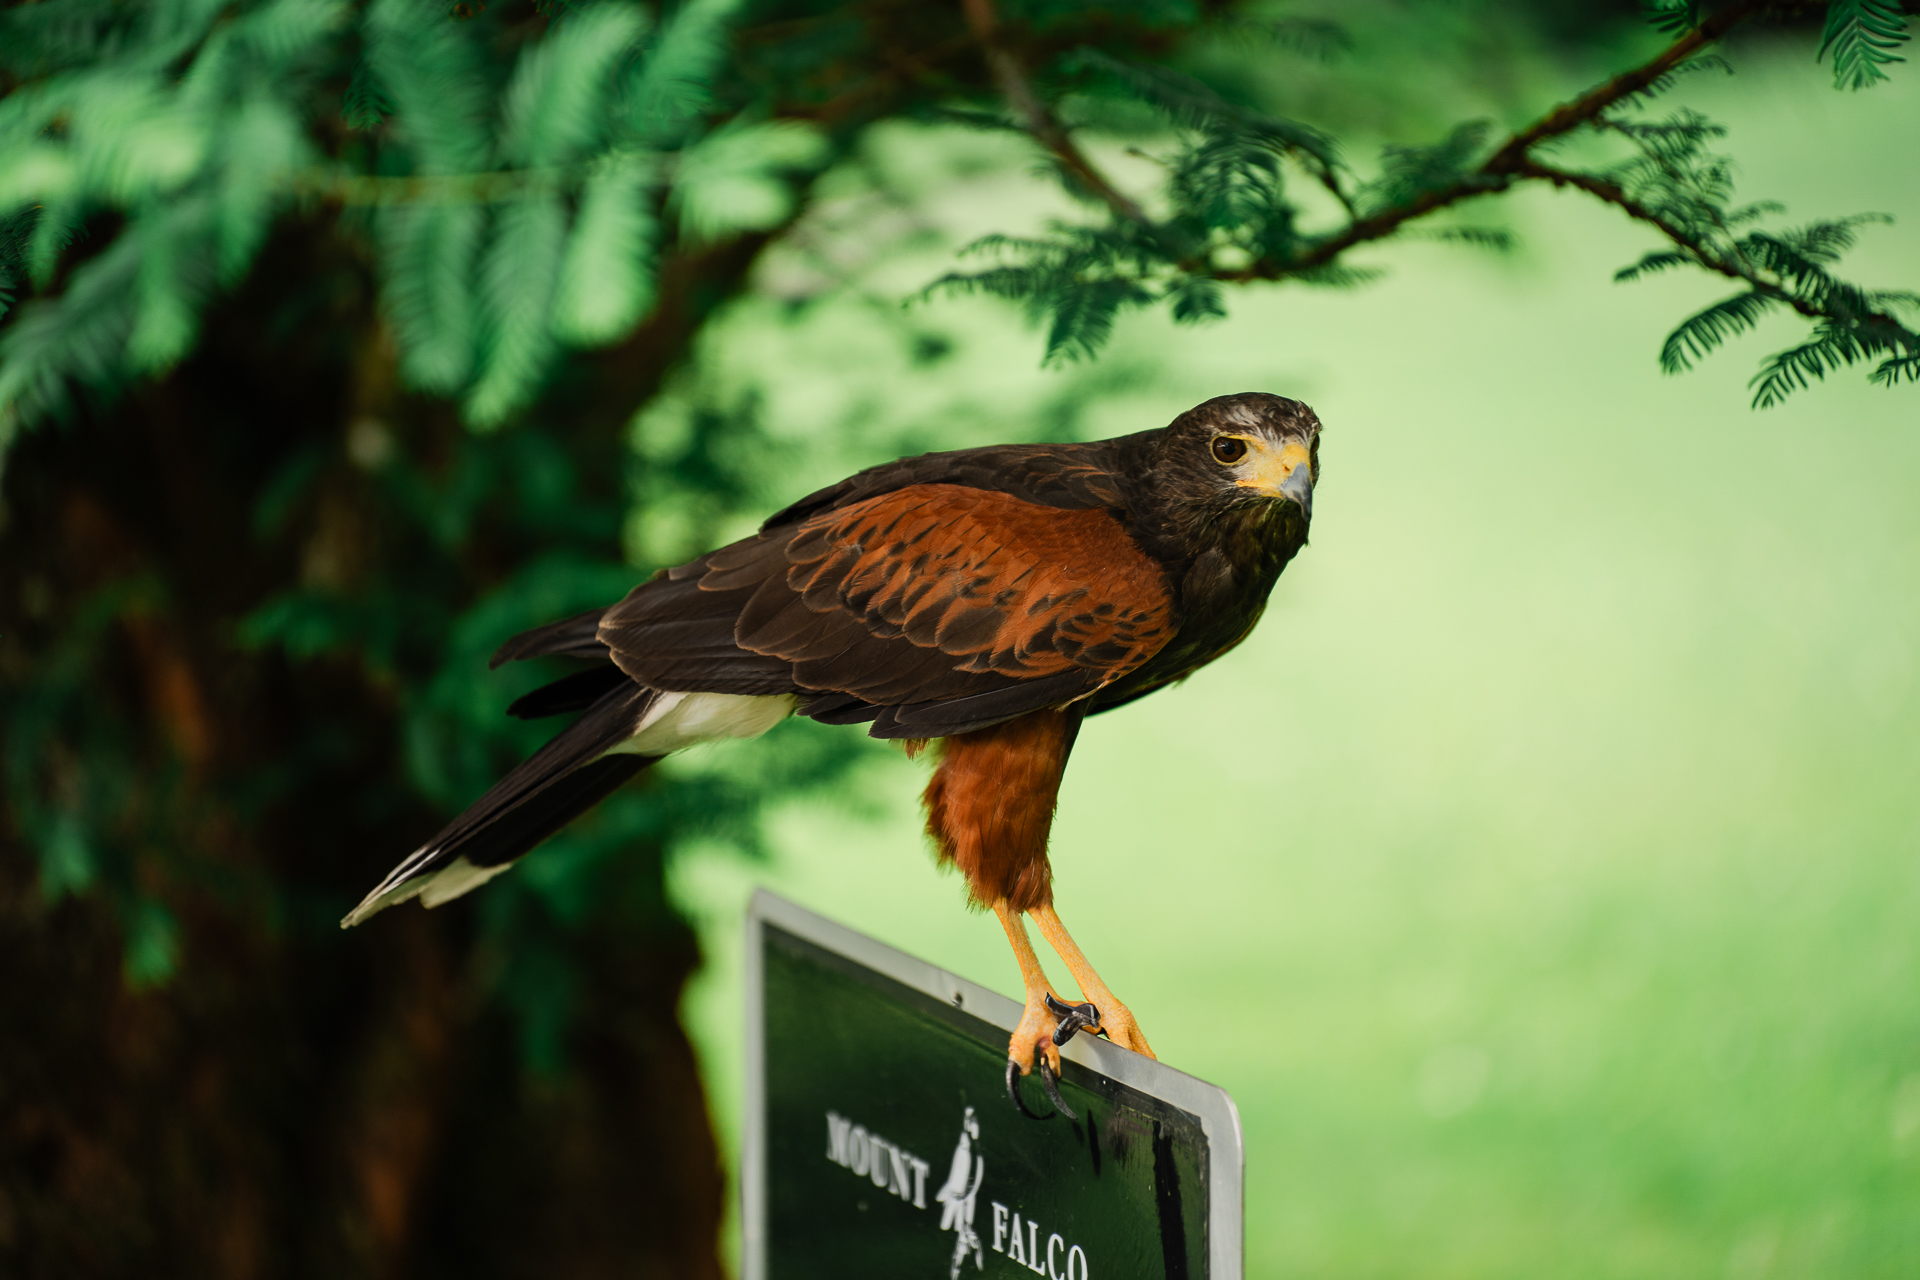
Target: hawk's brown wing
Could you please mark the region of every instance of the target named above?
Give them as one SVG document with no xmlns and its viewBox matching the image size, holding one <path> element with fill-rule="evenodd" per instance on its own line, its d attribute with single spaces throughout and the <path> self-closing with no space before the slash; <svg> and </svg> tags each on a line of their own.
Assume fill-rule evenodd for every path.
<svg viewBox="0 0 1920 1280">
<path fill-rule="evenodd" d="M 801 692 L 815 696 L 805 711 L 832 719 L 875 718 L 875 736 L 943 736 L 1071 700 L 1134 671 L 1174 634 L 1173 603 L 1163 568 L 1139 549 L 1109 510 L 1039 506 L 1008 494 L 951 484 L 921 484 L 843 505 L 711 553 L 637 589 L 603 618 L 598 633 L 624 671 L 650 687 L 748 693 Z"/>
</svg>

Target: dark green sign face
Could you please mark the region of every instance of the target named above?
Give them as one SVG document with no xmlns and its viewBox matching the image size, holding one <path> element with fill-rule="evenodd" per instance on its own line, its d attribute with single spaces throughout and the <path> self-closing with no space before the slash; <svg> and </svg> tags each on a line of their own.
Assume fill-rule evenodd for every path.
<svg viewBox="0 0 1920 1280">
<path fill-rule="evenodd" d="M 1060 1088 L 1077 1121 L 1051 1111 L 1035 1077 L 1022 1082 L 1023 1096 L 1042 1121 L 1020 1115 L 1004 1093 L 1007 1029 L 968 1009 L 968 984 L 948 982 L 945 1000 L 767 919 L 757 928 L 760 1114 L 750 1149 L 749 1274 L 776 1280 L 1041 1276 L 1051 1280 L 1192 1279 L 1221 1274 L 1212 1264 L 1212 1150 L 1200 1116 L 1069 1059 Z M 972 1003 L 1000 1005 L 986 1012 L 1006 1021 L 1007 1002 L 975 989 Z"/>
</svg>

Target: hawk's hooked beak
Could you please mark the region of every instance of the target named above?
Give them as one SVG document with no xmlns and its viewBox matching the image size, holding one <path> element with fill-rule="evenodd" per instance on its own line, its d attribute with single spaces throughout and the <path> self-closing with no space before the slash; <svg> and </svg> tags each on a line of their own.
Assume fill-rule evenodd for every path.
<svg viewBox="0 0 1920 1280">
<path fill-rule="evenodd" d="M 1291 442 L 1278 449 L 1256 445 L 1256 456 L 1245 468 L 1237 484 L 1273 497 L 1291 500 L 1310 518 L 1312 506 L 1313 479 L 1310 452 L 1304 444 Z"/>
</svg>

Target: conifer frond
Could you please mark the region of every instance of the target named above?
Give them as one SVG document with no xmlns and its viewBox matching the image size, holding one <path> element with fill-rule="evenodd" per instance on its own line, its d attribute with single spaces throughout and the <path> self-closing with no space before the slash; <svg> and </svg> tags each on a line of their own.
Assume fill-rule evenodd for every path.
<svg viewBox="0 0 1920 1280">
<path fill-rule="evenodd" d="M 427 391 L 450 395 L 465 386 L 473 365 L 475 345 L 472 274 L 484 221 L 484 209 L 471 203 L 403 204 L 382 209 L 376 214 L 384 279 L 382 303 L 398 339 L 402 369 L 411 383 Z"/>
<path fill-rule="evenodd" d="M 28 278 L 36 289 L 46 289 L 51 285 L 60 257 L 79 235 L 82 227 L 79 202 L 70 198 L 50 200 L 31 209 L 35 216 L 24 259 Z"/>
<path fill-rule="evenodd" d="M 743 0 L 685 0 L 653 25 L 637 0 L 541 4 L 545 26 L 451 19 L 440 0 L 60 0 L 0 9 L 0 340 L 0 384 L 15 390 L 10 423 L 56 406 L 71 382 L 107 390 L 177 359 L 193 343 L 204 306 L 250 270 L 276 217 L 314 194 L 349 205 L 348 230 L 372 229 L 381 297 L 411 386 L 460 399 L 475 424 L 500 423 L 533 395 L 563 346 L 610 342 L 639 321 L 653 299 L 656 241 L 697 242 L 778 227 L 834 150 L 821 128 L 768 119 L 715 96 Z M 1666 51 L 1490 148 L 1485 123 L 1462 124 L 1436 145 L 1387 147 L 1378 177 L 1358 189 L 1328 133 L 1256 110 L 1184 72 L 1083 47 L 1051 68 L 1088 75 L 1171 124 L 1158 201 L 1143 202 L 1108 183 L 1043 102 L 1000 114 L 953 107 L 943 117 L 990 129 L 1023 128 L 1045 149 L 1067 189 L 1100 194 L 1104 223 L 977 242 L 987 269 L 936 280 L 928 292 L 974 290 L 1013 298 L 1046 327 L 1048 363 L 1091 356 L 1125 309 L 1163 304 L 1179 324 L 1223 315 L 1223 283 L 1288 280 L 1345 287 L 1377 276 L 1346 261 L 1351 250 L 1415 228 L 1435 210 L 1536 179 L 1583 190 L 1658 228 L 1672 245 L 1616 273 L 1624 281 L 1686 265 L 1734 278 L 1746 292 L 1686 320 L 1668 340 L 1662 363 L 1683 368 L 1777 303 L 1816 324 L 1814 339 L 1771 366 L 1762 393 L 1774 397 L 1825 370 L 1872 355 L 1881 381 L 1910 379 L 1908 327 L 1890 316 L 1901 295 L 1858 287 L 1833 274 L 1865 217 L 1770 229 L 1770 203 L 1733 204 L 1733 165 L 1715 146 L 1726 130 L 1693 110 L 1650 121 L 1624 118 L 1623 106 L 1719 62 L 1705 48 L 1756 4 L 1652 0 L 1648 17 L 1678 37 Z M 1821 46 L 1844 85 L 1876 81 L 1908 35 L 1899 0 L 1835 0 Z M 1204 20 L 1187 29 L 1330 56 L 1346 35 L 1325 19 Z M 1631 149 L 1622 163 L 1586 174 L 1545 166 L 1538 151 L 1583 129 L 1612 136 Z M 81 265 L 139 263 L 115 297 L 100 293 L 98 271 L 73 271 L 76 233 L 90 225 L 115 237 Z M 1502 230 L 1454 225 L 1427 236 L 1498 249 L 1511 240 Z M 1303 176 L 1335 199 L 1344 222 L 1328 230 L 1297 188 Z M 340 123 L 367 134 L 338 147 Z"/>
<path fill-rule="evenodd" d="M 1732 64 L 1719 54 L 1701 53 L 1687 59 L 1652 80 L 1643 88 L 1621 99 L 1615 109 L 1633 106 L 1644 106 L 1668 91 L 1680 80 L 1709 71 L 1717 71 L 1730 76 L 1735 73 Z"/>
<path fill-rule="evenodd" d="M 650 165 L 638 157 L 616 157 L 603 164 L 587 179 L 561 267 L 554 300 L 554 333 L 563 341 L 587 346 L 616 338 L 645 313 L 653 297 L 654 244 L 657 232 L 649 187 L 654 177 Z"/>
<path fill-rule="evenodd" d="M 1188 276 L 1178 281 L 1166 291 L 1172 317 L 1177 323 L 1188 324 L 1205 323 L 1224 318 L 1227 313 L 1219 284 L 1213 280 L 1197 276 Z"/>
<path fill-rule="evenodd" d="M 596 142 L 610 119 L 609 82 L 616 64 L 628 55 L 646 27 L 645 14 L 629 4 L 606 2 L 572 12 L 554 25 L 547 37 L 521 54 L 503 98 L 501 152 L 508 163 L 529 168 L 555 166 L 574 160 Z"/>
<path fill-rule="evenodd" d="M 1648 22 L 1656 29 L 1669 36 L 1677 36 L 1698 25 L 1701 14 L 1701 0 L 1643 0 L 1642 8 Z"/>
<path fill-rule="evenodd" d="M 1613 279 L 1617 282 L 1629 282 L 1648 275 L 1680 267 L 1690 267 L 1698 265 L 1696 259 L 1688 252 L 1676 250 L 1658 250 L 1647 253 L 1637 262 L 1616 271 Z"/>
<path fill-rule="evenodd" d="M 0 214 L 0 320 L 11 309 L 20 291 L 29 286 L 28 254 L 38 210 L 27 208 Z"/>
<path fill-rule="evenodd" d="M 69 408 L 69 385 L 75 382 L 109 393 L 132 376 L 122 357 L 134 322 L 134 295 L 142 264 L 142 245 L 132 237 L 121 237 L 103 252 L 75 269 L 65 291 L 56 299 L 32 299 L 20 306 L 0 340 L 0 406 L 9 407 L 22 422 L 62 414 Z"/>
<path fill-rule="evenodd" d="M 1258 18 L 1236 14 L 1229 14 L 1211 19 L 1207 29 L 1241 47 L 1278 47 L 1327 65 L 1353 50 L 1352 35 L 1337 21 L 1318 17 L 1286 16 L 1274 18 Z"/>
<path fill-rule="evenodd" d="M 1888 386 L 1914 377 L 1914 363 L 1920 360 L 1920 334 L 1890 315 L 1891 308 L 1907 309 L 1920 304 L 1915 295 L 1857 291 L 1848 287 L 1852 295 L 1834 314 L 1816 322 L 1813 339 L 1768 358 L 1749 385 L 1755 386 L 1754 408 L 1771 407 L 1830 372 L 1877 357 L 1885 357 L 1870 375 L 1870 380 Z"/>
<path fill-rule="evenodd" d="M 1817 58 L 1832 52 L 1835 86 L 1858 91 L 1888 78 L 1880 68 L 1905 59 L 1892 52 L 1910 38 L 1904 13 L 1897 0 L 1831 0 Z"/>
<path fill-rule="evenodd" d="M 1266 25 L 1274 43 L 1317 62 L 1330 63 L 1351 52 L 1354 46 L 1352 36 L 1341 24 L 1329 18 L 1290 16 L 1270 20 Z"/>
<path fill-rule="evenodd" d="M 791 212 L 794 197 L 789 176 L 818 168 L 829 155 L 825 139 L 815 130 L 803 124 L 785 122 L 749 125 L 734 125 L 717 130 L 681 154 L 671 199 L 686 233 L 696 239 L 714 239 L 724 235 L 775 226 Z"/>
<path fill-rule="evenodd" d="M 228 120 L 217 141 L 214 217 L 219 280 L 224 286 L 237 282 L 251 264 L 266 235 L 269 222 L 291 186 L 291 176 L 311 163 L 315 155 L 299 120 L 283 101 L 265 92 L 255 92 L 228 109 Z"/>
<path fill-rule="evenodd" d="M 342 103 L 342 118 L 349 127 L 358 130 L 370 130 L 378 127 L 394 111 L 394 104 L 382 86 L 370 63 L 363 57 L 357 64 Z"/>
<path fill-rule="evenodd" d="M 1870 374 L 1870 381 L 1877 384 L 1892 387 L 1903 381 L 1920 382 L 1920 352 L 1908 355 L 1889 357 Z"/>
<path fill-rule="evenodd" d="M 365 22 L 366 58 L 394 107 L 393 127 L 422 173 L 468 173 L 487 166 L 492 152 L 486 124 L 493 95 L 482 69 L 481 54 L 460 24 L 448 22 L 436 5 L 415 0 L 372 0 Z"/>
<path fill-rule="evenodd" d="M 1483 147 L 1492 124 L 1487 121 L 1471 121 L 1458 125 L 1442 142 L 1428 146 L 1388 146 L 1382 149 L 1382 174 L 1363 189 L 1358 202 L 1363 209 L 1377 211 L 1408 204 L 1426 192 L 1470 181 L 1469 167 Z"/>
<path fill-rule="evenodd" d="M 1253 136 L 1237 131 L 1223 131 L 1207 137 L 1177 158 L 1168 185 L 1175 208 L 1205 230 L 1236 228 L 1260 221 L 1279 203 L 1283 180 L 1277 154 Z"/>
<path fill-rule="evenodd" d="M 1153 300 L 1152 294 L 1134 281 L 1110 277 L 1079 282 L 1078 287 L 1057 292 L 1051 300 L 1051 318 L 1043 364 L 1052 367 L 1094 357 L 1109 340 L 1116 317 L 1123 308 L 1143 305 Z"/>
<path fill-rule="evenodd" d="M 480 428 L 496 427 L 531 398 L 552 352 L 551 303 L 567 228 L 565 211 L 557 196 L 508 202 L 496 211 L 492 238 L 482 258 L 480 289 L 480 361 L 477 379 L 464 404 L 467 421 Z"/>
<path fill-rule="evenodd" d="M 1313 267 L 1300 269 L 1290 273 L 1289 278 L 1304 284 L 1327 288 L 1353 288 L 1372 283 L 1384 277 L 1386 273 L 1384 268 L 1374 267 L 1358 267 L 1337 261 Z"/>
<path fill-rule="evenodd" d="M 178 360 L 188 349 L 197 333 L 200 311 L 212 291 L 216 273 L 214 249 L 215 204 L 211 196 L 203 195 L 152 205 L 137 211 L 125 237 L 140 248 L 140 266 L 135 289 L 135 320 L 125 353 L 131 372 L 142 374 L 162 370 Z"/>
<path fill-rule="evenodd" d="M 1767 357 L 1749 385 L 1754 388 L 1753 408 L 1768 408 L 1780 404 L 1794 391 L 1804 389 L 1827 374 L 1853 362 L 1859 354 L 1856 346 L 1844 332 L 1820 326 L 1812 340 Z"/>
<path fill-rule="evenodd" d="M 1501 253 L 1510 252 L 1517 243 L 1516 238 L 1510 230 L 1503 228 L 1465 225 L 1433 229 L 1426 233 L 1426 238 L 1436 241 L 1463 244 Z"/>
<path fill-rule="evenodd" d="M 1691 369 L 1695 360 L 1703 357 L 1735 335 L 1753 328 L 1765 313 L 1779 304 L 1778 300 L 1756 291 L 1747 291 L 1730 296 L 1696 313 L 1681 323 L 1668 337 L 1662 347 L 1660 361 L 1663 372 L 1671 374 Z"/>
<path fill-rule="evenodd" d="M 1135 97 L 1159 109 L 1180 127 L 1205 135 L 1236 132 L 1248 135 L 1276 148 L 1310 158 L 1317 168 L 1331 172 L 1341 166 L 1336 142 L 1324 132 L 1304 124 L 1230 104 L 1202 82 L 1168 68 L 1136 66 L 1085 47 L 1074 54 L 1073 64 L 1101 71 Z"/>
<path fill-rule="evenodd" d="M 647 57 L 632 69 L 627 95 L 627 126 L 647 145 L 676 146 L 683 143 L 711 102 L 710 84 L 726 56 L 728 31 L 742 0 L 688 0 L 659 31 Z"/>
<path fill-rule="evenodd" d="M 1778 233 L 1753 232 L 1737 241 L 1741 252 L 1761 269 L 1772 272 L 1786 280 L 1802 296 L 1818 299 L 1836 283 L 1825 268 L 1835 263 L 1856 242 L 1855 228 L 1863 224 L 1890 222 L 1890 218 L 1880 214 L 1862 214 L 1843 219 L 1818 222 L 1805 227 Z"/>
</svg>

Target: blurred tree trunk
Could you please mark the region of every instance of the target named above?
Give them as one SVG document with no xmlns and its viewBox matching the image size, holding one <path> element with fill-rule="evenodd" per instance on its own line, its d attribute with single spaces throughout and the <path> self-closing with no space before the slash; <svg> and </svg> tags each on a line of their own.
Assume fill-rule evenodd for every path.
<svg viewBox="0 0 1920 1280">
<path fill-rule="evenodd" d="M 694 934 L 666 902 L 660 844 L 628 849 L 602 880 L 606 902 L 568 935 L 563 1052 L 528 1070 L 525 1022 L 494 997 L 504 959 L 483 939 L 472 900 L 432 913 L 410 905 L 343 935 L 338 915 L 442 820 L 401 783 L 403 685 L 431 680 L 439 646 L 400 641 L 386 666 L 328 658 L 290 666 L 283 647 L 245 644 L 245 621 L 266 599 L 298 587 L 391 601 L 397 613 L 456 617 L 555 541 L 518 525 L 501 484 L 481 495 L 473 530 L 450 550 L 427 548 L 379 474 L 385 451 L 412 460 L 426 477 L 495 476 L 475 460 L 496 445 L 463 429 L 442 404 L 400 392 L 365 261 L 322 222 L 284 231 L 245 291 L 211 316 L 197 353 L 157 385 L 20 442 L 8 463 L 0 544 L 0 676 L 42 711 L 47 788 L 118 787 L 131 881 L 117 884 L 103 851 L 75 848 L 63 883 L 27 848 L 18 822 L 0 823 L 0 1026 L 0 1125 L 0 1272 L 22 1276 L 193 1275 L 715 1276 L 723 1179 L 678 1001 L 698 957 Z M 706 312 L 739 289 L 765 236 L 673 261 L 660 308 L 635 337 L 553 391 L 573 468 L 560 494 L 577 554 L 615 562 L 625 489 L 624 425 L 682 353 Z M 121 759 L 81 758 L 74 716 L 105 717 Z M 66 702 L 52 672 L 78 672 Z"/>
</svg>

